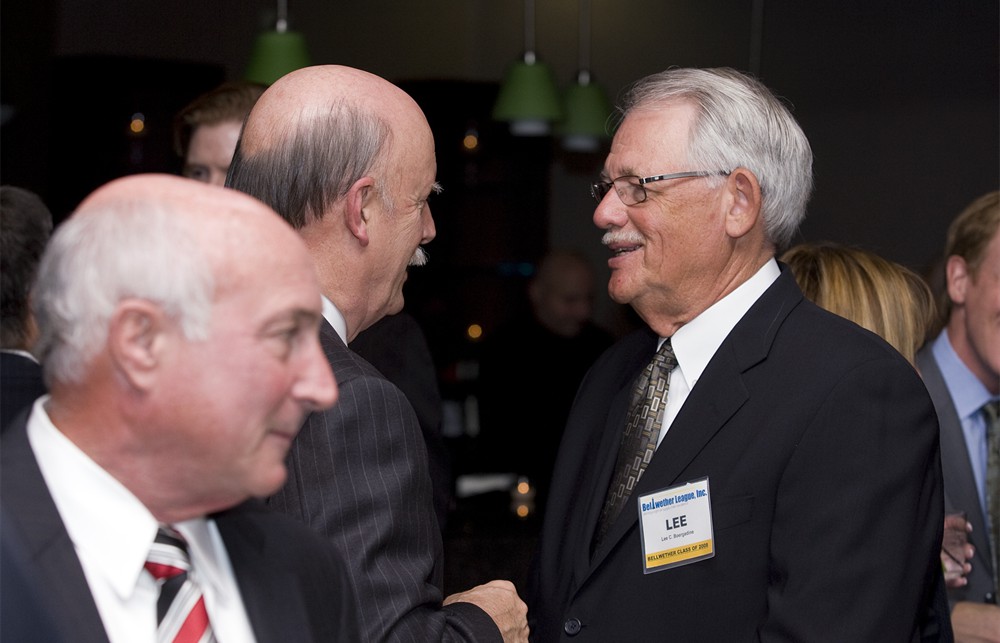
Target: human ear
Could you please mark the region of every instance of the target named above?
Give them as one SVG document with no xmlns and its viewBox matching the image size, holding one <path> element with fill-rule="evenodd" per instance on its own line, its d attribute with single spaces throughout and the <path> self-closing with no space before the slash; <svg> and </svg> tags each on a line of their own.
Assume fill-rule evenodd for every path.
<svg viewBox="0 0 1000 643">
<path fill-rule="evenodd" d="M 948 256 L 945 266 L 946 287 L 950 300 L 957 305 L 963 305 L 965 302 L 969 278 L 968 267 L 965 259 L 957 255 Z"/>
<path fill-rule="evenodd" d="M 165 335 L 169 321 L 164 312 L 159 306 L 152 302 L 140 299 L 126 299 L 119 303 L 109 323 L 108 336 L 108 344 L 111 357 L 117 369 L 133 387 L 139 390 L 149 390 L 155 381 L 158 369 L 162 362 L 163 351 L 168 340 Z"/>
<path fill-rule="evenodd" d="M 376 197 L 376 192 L 374 188 L 374 180 L 368 175 L 358 180 L 350 187 L 346 196 L 346 223 L 351 233 L 358 241 L 362 247 L 367 246 L 369 242 L 368 225 Z"/>
<path fill-rule="evenodd" d="M 740 167 L 731 172 L 725 184 L 728 196 L 726 218 L 726 231 L 731 237 L 736 238 L 742 237 L 752 229 L 760 216 L 761 200 L 761 190 L 759 182 L 753 172 L 745 168 Z"/>
</svg>

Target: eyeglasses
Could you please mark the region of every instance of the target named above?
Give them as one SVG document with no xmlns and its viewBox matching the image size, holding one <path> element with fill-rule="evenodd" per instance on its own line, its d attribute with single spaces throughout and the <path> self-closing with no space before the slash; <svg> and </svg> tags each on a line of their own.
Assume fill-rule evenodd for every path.
<svg viewBox="0 0 1000 643">
<path fill-rule="evenodd" d="M 730 171 L 688 171 L 641 178 L 637 176 L 622 176 L 609 181 L 591 183 L 591 193 L 595 200 L 600 203 L 613 186 L 622 203 L 628 206 L 636 205 L 647 200 L 648 196 L 644 185 L 648 183 L 679 178 L 711 176 L 719 175 L 728 176 Z"/>
</svg>

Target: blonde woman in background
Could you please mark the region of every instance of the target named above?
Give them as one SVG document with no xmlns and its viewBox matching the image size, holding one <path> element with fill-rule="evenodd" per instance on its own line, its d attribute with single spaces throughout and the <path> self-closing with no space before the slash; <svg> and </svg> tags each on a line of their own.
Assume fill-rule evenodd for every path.
<svg viewBox="0 0 1000 643">
<path fill-rule="evenodd" d="M 905 267 L 869 251 L 830 242 L 799 244 L 785 252 L 781 260 L 789 266 L 804 295 L 819 306 L 848 319 L 881 336 L 913 364 L 916 353 L 932 330 L 936 317 L 936 309 L 931 289 L 922 277 Z"/>
</svg>

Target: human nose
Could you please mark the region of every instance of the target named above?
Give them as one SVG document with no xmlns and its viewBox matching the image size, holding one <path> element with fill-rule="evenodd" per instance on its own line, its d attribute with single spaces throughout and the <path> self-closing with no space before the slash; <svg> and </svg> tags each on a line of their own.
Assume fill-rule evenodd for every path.
<svg viewBox="0 0 1000 643">
<path fill-rule="evenodd" d="M 436 228 L 431 211 L 430 205 L 426 204 L 422 215 L 424 220 L 422 233 L 421 244 L 426 244 L 433 240 L 436 236 Z"/>
<path fill-rule="evenodd" d="M 332 370 L 323 352 L 317 336 L 310 348 L 306 357 L 301 376 L 293 390 L 293 395 L 307 406 L 310 411 L 318 411 L 332 407 L 339 397 L 339 388 Z"/>
<path fill-rule="evenodd" d="M 614 188 L 606 192 L 598 204 L 595 210 L 592 219 L 597 228 L 604 230 L 614 227 L 621 227 L 627 218 L 625 211 L 625 207 Z"/>
</svg>

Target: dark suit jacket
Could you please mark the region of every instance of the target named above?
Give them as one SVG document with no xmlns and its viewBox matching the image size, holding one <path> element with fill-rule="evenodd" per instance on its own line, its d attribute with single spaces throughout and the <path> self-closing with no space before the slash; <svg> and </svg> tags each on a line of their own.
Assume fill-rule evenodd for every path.
<svg viewBox="0 0 1000 643">
<path fill-rule="evenodd" d="M 353 588 L 360 601 L 361 619 L 366 641 L 501 641 L 500 633 L 487 613 L 471 603 L 458 603 L 442 608 L 443 543 L 434 512 L 426 449 L 416 417 L 404 394 L 369 363 L 348 348 L 328 323 L 323 323 L 320 333 L 321 342 L 339 386 L 339 401 L 329 410 L 310 414 L 289 453 L 289 478 L 283 489 L 269 500 L 272 507 L 297 517 L 327 536 L 349 564 Z"/>
<path fill-rule="evenodd" d="M 450 458 L 442 432 L 442 399 L 439 387 L 437 370 L 424 332 L 415 318 L 406 311 L 384 317 L 355 337 L 349 347 L 374 366 L 388 379 L 402 390 L 416 413 L 427 449 L 435 510 L 440 528 L 444 531 L 453 498 L 453 482 Z"/>
<path fill-rule="evenodd" d="M 963 432 L 958 415 L 941 371 L 929 344 L 917 353 L 916 362 L 935 406 L 940 424 L 941 457 L 944 483 L 944 498 L 946 511 L 965 511 L 967 519 L 974 528 L 968 537 L 975 550 L 971 572 L 968 576 L 968 584 L 960 588 L 948 588 L 949 601 L 994 602 L 995 593 L 988 535 L 989 531 L 987 517 L 983 514 Z"/>
<path fill-rule="evenodd" d="M 41 367 L 37 362 L 18 354 L 6 352 L 0 352 L 0 430 L 5 429 L 21 411 L 31 406 L 35 399 L 47 392 L 43 379 Z"/>
<path fill-rule="evenodd" d="M 0 503 L 3 561 L 0 571 L 0 641 L 40 640 L 81 643 L 107 643 L 108 639 L 74 547 L 44 481 L 27 439 L 25 420 L 21 419 L 3 433 L 0 455 Z M 249 502 L 213 516 L 226 547 L 250 622 L 258 643 L 357 641 L 359 636 L 356 607 L 343 563 L 334 555 L 327 543 L 296 521 L 265 509 L 260 503 Z M 38 638 L 48 628 L 47 638 Z"/>
<path fill-rule="evenodd" d="M 528 592 L 533 641 L 778 641 L 911 641 L 930 609 L 931 590 L 940 574 L 939 553 L 943 523 L 937 424 L 929 397 L 915 370 L 879 337 L 804 300 L 788 269 L 781 275 L 744 316 L 717 350 L 664 438 L 631 497 L 708 476 L 715 544 L 714 558 L 644 575 L 637 509 L 624 510 L 592 557 L 590 545 L 618 451 L 629 393 L 637 375 L 656 350 L 656 336 L 647 330 L 629 335 L 601 357 L 584 380 L 569 419 Z"/>
</svg>

